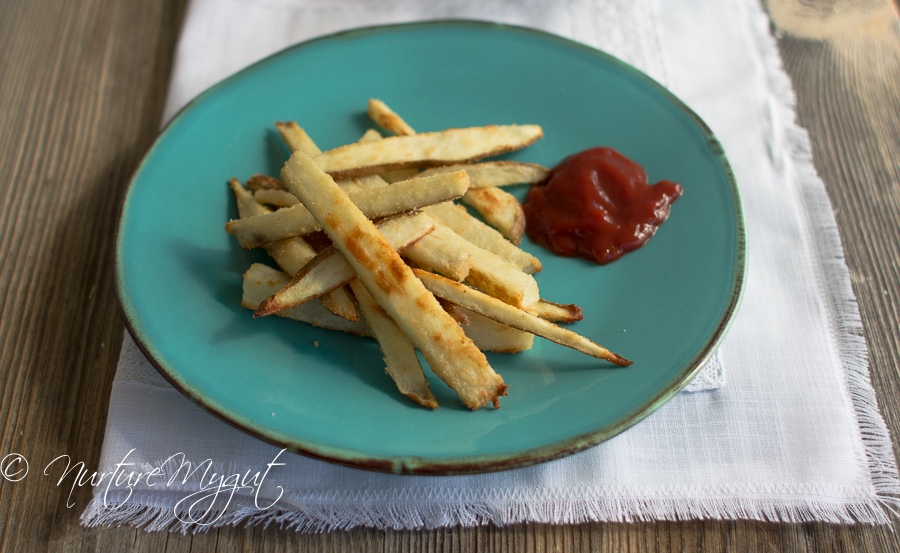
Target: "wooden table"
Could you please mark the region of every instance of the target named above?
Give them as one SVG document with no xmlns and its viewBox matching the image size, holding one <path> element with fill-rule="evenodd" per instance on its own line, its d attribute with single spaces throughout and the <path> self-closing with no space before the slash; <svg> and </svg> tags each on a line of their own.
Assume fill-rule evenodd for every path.
<svg viewBox="0 0 900 553">
<path fill-rule="evenodd" d="M 31 460 L 33 474 L 61 453 L 97 468 L 109 396 L 123 330 L 113 291 L 114 229 L 128 179 L 157 134 L 175 46 L 187 0 L 5 0 L 0 3 L 0 314 L 0 377 L 2 381 L 0 458 L 16 452 Z M 779 34 L 779 47 L 797 93 L 799 121 L 811 133 L 815 163 L 832 199 L 864 323 L 872 376 L 883 415 L 894 435 L 894 449 L 900 458 L 900 72 L 900 11 L 887 0 L 770 0 L 769 10 Z M 275 529 L 224 529 L 196 536 L 143 532 L 128 528 L 82 530 L 77 519 L 90 498 L 90 490 L 32 477 L 18 482 L 0 481 L 0 551 L 348 551 L 773 551 L 900 551 L 900 532 L 883 527 L 747 522 L 702 522 L 630 524 L 532 525 L 412 532 L 358 530 L 320 535 L 301 535 Z"/>
</svg>

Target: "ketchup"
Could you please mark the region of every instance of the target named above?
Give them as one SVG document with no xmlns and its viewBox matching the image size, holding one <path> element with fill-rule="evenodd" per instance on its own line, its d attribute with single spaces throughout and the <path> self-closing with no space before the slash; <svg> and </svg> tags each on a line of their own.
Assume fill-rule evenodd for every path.
<svg viewBox="0 0 900 553">
<path fill-rule="evenodd" d="M 671 203 L 682 195 L 683 189 L 679 184 L 665 180 L 653 185 L 648 185 L 646 173 L 642 167 L 611 148 L 597 147 L 569 156 L 555 167 L 544 181 L 532 187 L 523 204 L 526 220 L 526 232 L 531 240 L 560 255 L 570 257 L 579 256 L 600 264 L 607 264 L 640 247 L 654 235 L 659 225 L 668 218 Z"/>
</svg>

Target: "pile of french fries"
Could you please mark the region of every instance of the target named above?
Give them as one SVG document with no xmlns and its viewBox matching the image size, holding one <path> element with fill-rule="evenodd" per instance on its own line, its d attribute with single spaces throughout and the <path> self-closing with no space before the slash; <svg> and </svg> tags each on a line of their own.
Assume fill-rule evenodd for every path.
<svg viewBox="0 0 900 553">
<path fill-rule="evenodd" d="M 244 183 L 230 179 L 240 218 L 227 222 L 226 229 L 245 248 L 264 248 L 281 270 L 255 263 L 244 273 L 242 305 L 259 316 L 280 315 L 321 327 L 376 338 L 384 356 L 387 371 L 401 393 L 426 408 L 439 407 L 416 352 L 420 352 L 430 370 L 453 390 L 467 408 L 499 407 L 499 398 L 507 394 L 507 385 L 489 364 L 484 351 L 515 353 L 531 348 L 536 335 L 624 367 L 631 362 L 559 324 L 582 319 L 578 305 L 554 303 L 541 298 L 533 275 L 542 269 L 539 259 L 519 247 L 525 224 L 521 206 L 502 186 L 539 182 L 547 176 L 549 169 L 532 163 L 481 160 L 527 147 L 543 136 L 539 125 L 486 126 L 418 133 L 383 102 L 372 99 L 366 112 L 390 137 L 371 129 L 357 142 L 323 152 L 296 122 L 275 123 L 279 134 L 291 153 L 278 178 L 255 174 Z"/>
</svg>

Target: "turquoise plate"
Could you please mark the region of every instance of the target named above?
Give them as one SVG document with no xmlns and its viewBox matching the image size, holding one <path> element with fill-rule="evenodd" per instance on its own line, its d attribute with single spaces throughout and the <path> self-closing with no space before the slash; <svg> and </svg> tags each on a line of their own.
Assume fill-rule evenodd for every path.
<svg viewBox="0 0 900 553">
<path fill-rule="evenodd" d="M 745 272 L 745 234 L 737 188 L 720 144 L 699 118 L 665 89 L 635 69 L 602 52 L 534 30 L 473 21 L 445 21 L 359 29 L 303 43 L 268 58 L 214 86 L 188 105 L 165 129 L 140 166 L 128 190 L 117 236 L 117 291 L 126 324 L 143 351 L 173 385 L 210 412 L 260 439 L 314 457 L 357 467 L 401 473 L 460 474 L 515 468 L 557 458 L 596 445 L 642 420 L 685 386 L 714 351 L 738 306 Z M 657 235 L 644 247 L 607 266 L 557 257 L 525 241 L 522 246 L 542 258 L 544 269 L 537 277 L 543 297 L 551 301 L 581 304 L 585 317 L 572 328 L 635 362 L 630 368 L 618 368 L 540 338 L 530 351 L 514 355 L 490 354 L 490 361 L 510 387 L 500 409 L 466 410 L 442 382 L 432 379 L 441 408 L 433 412 L 416 406 L 395 392 L 375 341 L 314 328 L 276 317 L 255 320 L 240 306 L 242 273 L 263 255 L 241 250 L 222 226 L 236 215 L 226 179 L 262 172 L 277 175 L 288 154 L 273 131 L 273 121 L 297 120 L 324 150 L 357 139 L 370 124 L 364 110 L 369 97 L 382 98 L 419 131 L 487 124 L 542 124 L 546 136 L 532 147 L 509 157 L 553 166 L 566 155 L 596 145 L 611 146 L 644 166 L 652 182 L 667 179 L 681 183 L 686 191 Z"/>
</svg>

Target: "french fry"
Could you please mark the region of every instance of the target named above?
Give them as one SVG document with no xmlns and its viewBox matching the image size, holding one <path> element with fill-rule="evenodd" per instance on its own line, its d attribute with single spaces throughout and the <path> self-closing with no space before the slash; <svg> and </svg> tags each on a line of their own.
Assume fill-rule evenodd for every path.
<svg viewBox="0 0 900 553">
<path fill-rule="evenodd" d="M 393 381 L 402 395 L 427 408 L 436 409 L 438 405 L 420 363 L 414 347 L 408 338 L 372 298 L 363 285 L 356 279 L 348 283 L 382 351 L 386 365 L 386 371 Z M 312 139 L 295 123 L 281 125 L 279 129 L 285 142 L 292 151 L 301 151 L 308 155 L 316 155 L 321 152 Z M 345 190 L 386 186 L 387 182 L 378 175 L 371 175 L 354 179 L 353 188 L 347 183 L 342 183 Z M 378 131 L 370 130 L 363 135 L 360 141 L 368 141 L 382 139 Z"/>
<path fill-rule="evenodd" d="M 259 189 L 253 192 L 254 197 L 258 203 L 278 208 L 286 207 L 290 207 L 299 203 L 295 196 L 286 190 L 268 189 Z"/>
<path fill-rule="evenodd" d="M 294 275 L 301 271 L 306 264 L 316 256 L 316 251 L 306 241 L 298 237 L 267 243 L 264 248 L 277 264 L 289 275 Z M 331 312 L 352 321 L 359 320 L 360 315 L 356 303 L 347 288 L 337 288 L 323 295 L 321 299 L 323 305 Z M 256 216 L 270 211 L 257 202 L 254 196 L 249 190 L 245 189 L 237 179 L 230 179 L 229 184 L 235 196 L 240 218 Z"/>
<path fill-rule="evenodd" d="M 405 249 L 402 255 L 415 266 L 432 271 L 457 281 L 464 281 L 485 291 L 494 296 L 514 305 L 528 307 L 541 302 L 535 278 L 492 252 L 484 249 L 467 240 L 445 225 L 435 221 L 435 231 Z"/>
<path fill-rule="evenodd" d="M 468 252 L 473 256 L 473 263 L 466 277 L 465 282 L 500 300 L 515 306 L 526 308 L 534 304 L 540 300 L 538 285 L 533 276 L 520 270 L 516 267 L 493 253 L 465 240 Z"/>
<path fill-rule="evenodd" d="M 517 246 L 520 242 L 525 230 L 525 217 L 523 209 L 518 200 L 509 193 L 498 187 L 487 187 L 474 189 L 470 188 L 462 198 L 462 202 L 474 208 L 488 224 L 494 227 L 506 238 Z"/>
<path fill-rule="evenodd" d="M 294 121 L 276 122 L 276 127 L 282 140 L 291 152 L 300 151 L 309 156 L 320 155 L 322 151 L 305 130 Z M 375 175 L 354 179 L 347 179 L 337 182 L 344 188 L 350 190 L 357 187 L 366 188 L 387 183 Z M 360 142 L 366 142 L 381 139 L 381 135 L 372 128 L 360 137 Z M 283 188 L 284 185 L 278 181 Z"/>
<path fill-rule="evenodd" d="M 353 178 L 353 180 L 360 188 L 375 188 L 389 185 L 391 183 L 400 180 L 404 180 L 418 176 L 415 171 L 407 175 L 406 177 L 389 181 L 379 174 L 372 174 Z M 368 129 L 359 140 L 359 142 L 370 142 L 380 140 L 384 137 L 374 129 Z"/>
<path fill-rule="evenodd" d="M 307 323 L 317 327 L 340 331 L 361 336 L 371 336 L 371 330 L 363 320 L 351 321 L 333 314 L 324 307 L 320 301 L 310 301 L 300 306 L 280 312 L 279 316 Z M 260 263 L 253 263 L 243 276 L 243 286 L 242 307 L 252 310 L 256 310 L 261 302 L 289 282 L 289 277 L 281 271 Z"/>
<path fill-rule="evenodd" d="M 287 121 L 285 122 L 276 122 L 275 126 L 282 140 L 291 152 L 298 151 L 302 151 L 308 155 L 312 156 L 321 153 L 318 147 L 307 133 L 294 121 Z"/>
<path fill-rule="evenodd" d="M 437 222 L 433 232 L 403 251 L 403 257 L 411 261 L 417 266 L 436 272 L 454 280 L 466 282 L 483 290 L 491 295 L 516 306 L 527 307 L 539 302 L 540 298 L 537 282 L 533 277 L 495 254 L 476 245 L 461 237 L 451 229 Z"/>
<path fill-rule="evenodd" d="M 256 186 L 253 193 L 258 202 L 276 207 L 290 207 L 299 203 L 295 196 L 283 188 L 283 183 L 278 179 L 262 175 L 254 175 L 253 179 Z M 369 175 L 369 176 L 343 180 L 337 183 L 348 192 L 354 192 L 364 188 L 369 188 L 389 185 L 380 175 Z"/>
<path fill-rule="evenodd" d="M 536 125 L 487 125 L 489 126 L 452 129 L 429 133 L 419 133 L 412 136 L 391 136 L 377 141 L 352 143 L 315 155 L 316 165 L 336 179 L 379 173 L 410 167 L 427 167 L 475 161 L 487 157 L 514 151 L 526 147 L 543 136 L 542 129 Z"/>
<path fill-rule="evenodd" d="M 432 232 L 403 250 L 402 257 L 412 262 L 421 268 L 429 270 L 458 281 L 464 280 L 468 275 L 475 261 L 472 256 L 462 238 L 446 226 L 437 223 Z"/>
<path fill-rule="evenodd" d="M 441 276 L 418 269 L 413 269 L 414 273 L 427 289 L 436 295 L 460 306 L 507 325 L 540 336 L 557 343 L 577 350 L 597 358 L 603 359 L 620 366 L 629 366 L 631 362 L 583 336 L 517 308 L 479 291 Z"/>
<path fill-rule="evenodd" d="M 432 409 L 438 408 L 438 403 L 430 387 L 413 345 L 407 337 L 371 296 L 362 284 L 357 280 L 350 284 L 368 323 L 382 351 L 386 365 L 386 371 L 402 394 L 422 406 Z"/>
<path fill-rule="evenodd" d="M 299 150 L 311 157 L 321 154 L 321 150 L 308 134 L 295 121 L 275 123 L 282 139 L 291 152 Z M 338 181 L 339 185 L 348 190 L 358 187 L 365 188 L 370 188 L 374 186 L 382 186 L 389 183 L 377 175 L 368 175 L 363 177 Z M 359 142 L 368 142 L 381 139 L 382 135 L 373 129 L 369 129 L 360 137 Z"/>
<path fill-rule="evenodd" d="M 473 216 L 462 206 L 449 202 L 443 202 L 423 209 L 436 220 L 448 226 L 461 236 L 476 245 L 496 254 L 526 273 L 533 274 L 541 271 L 542 265 L 538 258 L 513 244 L 496 230 Z"/>
<path fill-rule="evenodd" d="M 409 179 L 383 187 L 356 190 L 350 193 L 351 202 L 358 206 L 367 217 L 374 218 L 384 217 L 438 203 L 459 197 L 468 189 L 468 176 L 463 170 L 451 174 Z M 320 225 L 304 205 L 298 204 L 274 212 L 249 218 L 230 221 L 225 225 L 226 231 L 235 236 L 244 249 L 259 247 L 269 242 L 297 236 L 302 236 L 321 229 Z"/>
<path fill-rule="evenodd" d="M 382 101 L 377 99 L 369 99 L 367 113 L 374 122 L 383 128 L 399 136 L 408 136 L 416 134 L 414 130 L 397 114 Z"/>
<path fill-rule="evenodd" d="M 499 353 L 516 353 L 528 350 L 533 346 L 534 334 L 529 332 L 523 331 L 501 323 L 470 310 L 456 306 L 465 316 L 469 322 L 463 328 L 465 332 L 481 350 Z"/>
<path fill-rule="evenodd" d="M 466 171 L 470 178 L 470 189 L 493 187 L 500 187 L 519 184 L 533 184 L 543 181 L 549 174 L 550 170 L 546 167 L 532 163 L 503 160 L 464 164 L 459 164 L 427 169 L 421 172 L 422 176 L 450 172 L 461 169 Z"/>
<path fill-rule="evenodd" d="M 462 198 L 463 202 L 475 208 L 488 224 L 493 226 L 505 237 L 515 244 L 520 243 L 525 227 L 525 216 L 518 199 L 497 187 L 512 184 L 541 182 L 549 173 L 549 169 L 541 165 L 502 161 L 479 163 L 459 164 L 446 167 L 438 167 L 425 170 L 421 175 L 439 174 L 456 170 L 466 170 L 470 178 L 470 189 Z M 400 136 L 411 136 L 416 134 L 415 130 L 404 120 L 380 100 L 370 99 L 368 106 L 368 114 L 376 123 Z"/>
<path fill-rule="evenodd" d="M 320 252 L 299 271 L 294 276 L 289 284 L 262 302 L 255 314 L 256 317 L 267 316 L 297 306 L 335 290 L 355 279 L 357 275 L 349 262 L 333 245 Z M 420 211 L 414 214 L 398 216 L 382 221 L 377 228 L 389 247 L 395 250 L 404 248 L 432 231 L 434 227 L 429 217 Z"/>
<path fill-rule="evenodd" d="M 375 175 L 383 181 L 389 183 L 396 182 L 417 176 L 420 171 L 416 168 L 408 168 L 406 169 L 398 169 L 393 171 L 389 171 Z M 373 129 L 368 129 L 360 141 L 379 139 L 383 138 L 379 132 Z M 399 123 L 395 129 L 388 129 L 397 134 L 403 134 L 413 130 L 409 126 L 404 123 L 401 118 L 402 128 Z M 398 119 L 400 117 L 395 114 L 394 115 Z M 378 124 L 378 119 L 374 121 Z M 370 116 L 372 115 L 370 110 Z"/>
<path fill-rule="evenodd" d="M 486 222 L 495 228 L 506 238 L 517 245 L 520 243 L 525 227 L 524 211 L 516 198 L 497 187 L 512 184 L 541 182 L 549 173 L 549 169 L 535 164 L 529 164 L 506 161 L 495 161 L 491 162 L 460 164 L 444 167 L 438 167 L 426 170 L 420 175 L 440 174 L 457 170 L 465 170 L 470 178 L 470 188 L 461 200 L 476 209 Z M 415 130 L 404 120 L 383 102 L 372 98 L 368 105 L 368 114 L 376 123 L 400 136 L 411 136 L 416 134 Z"/>
<path fill-rule="evenodd" d="M 499 397 L 506 394 L 506 384 L 490 365 L 485 356 L 465 334 L 461 328 L 426 289 L 374 225 L 353 201 L 313 159 L 298 151 L 294 152 L 283 168 L 281 177 L 290 191 L 298 197 L 313 215 L 356 272 L 359 279 L 372 296 L 409 338 L 428 363 L 432 371 L 457 393 L 464 405 L 471 409 L 477 409 L 490 402 L 499 407 Z"/>
<path fill-rule="evenodd" d="M 549 173 L 549 169 L 535 164 L 528 164 L 505 161 L 452 165 L 456 169 L 466 170 L 470 178 L 470 189 L 462 198 L 463 202 L 475 208 L 488 224 L 493 226 L 505 237 L 517 245 L 521 240 L 525 227 L 525 217 L 521 206 L 516 198 L 497 187 L 502 185 L 541 182 Z M 416 134 L 415 130 L 404 120 L 380 100 L 371 99 L 368 106 L 368 114 L 378 124 L 401 136 L 411 136 Z M 448 168 L 438 167 L 426 171 L 422 174 L 438 174 L 452 171 Z"/>
<path fill-rule="evenodd" d="M 562 323 L 572 323 L 583 319 L 583 314 L 581 308 L 575 304 L 561 304 L 548 301 L 544 299 L 540 299 L 539 301 L 529 306 L 526 310 L 533 314 L 551 322 Z"/>
</svg>

